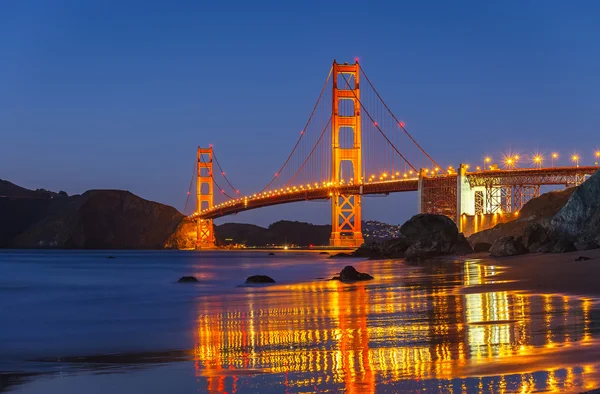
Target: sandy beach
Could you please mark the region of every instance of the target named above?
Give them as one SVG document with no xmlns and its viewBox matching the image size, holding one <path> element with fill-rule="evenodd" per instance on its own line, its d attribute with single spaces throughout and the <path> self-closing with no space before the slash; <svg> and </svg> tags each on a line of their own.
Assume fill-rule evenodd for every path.
<svg viewBox="0 0 600 394">
<path fill-rule="evenodd" d="M 481 259 L 479 263 L 491 267 L 495 267 L 494 277 L 488 277 L 485 284 L 478 286 L 468 287 L 462 290 L 466 293 L 475 293 L 493 291 L 521 291 L 533 293 L 565 294 L 596 297 L 600 295 L 600 285 L 597 280 L 600 275 L 600 249 L 585 251 L 579 251 L 561 254 L 545 254 L 539 253 L 500 258 L 489 257 L 487 253 L 472 254 L 469 259 Z M 580 256 L 590 257 L 590 260 L 580 261 L 574 261 Z"/>
</svg>

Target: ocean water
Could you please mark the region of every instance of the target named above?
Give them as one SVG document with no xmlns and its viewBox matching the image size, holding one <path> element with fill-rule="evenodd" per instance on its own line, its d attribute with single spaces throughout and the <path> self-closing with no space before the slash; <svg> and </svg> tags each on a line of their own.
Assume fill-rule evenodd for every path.
<svg viewBox="0 0 600 394">
<path fill-rule="evenodd" d="M 472 260 L 410 265 L 400 261 L 366 261 L 358 259 L 332 259 L 316 253 L 278 252 L 272 257 L 263 252 L 115 251 L 1 251 L 0 262 L 0 392 L 29 393 L 277 393 L 336 392 L 359 393 L 390 392 L 579 392 L 600 387 L 599 305 L 596 299 L 558 294 L 537 294 L 492 291 L 472 294 L 464 289 L 492 281 L 502 268 Z M 343 284 L 327 280 L 348 264 L 373 275 L 376 280 L 353 284 Z M 244 286 L 245 277 L 256 274 L 272 276 L 278 284 L 265 286 Z M 177 284 L 178 277 L 196 275 L 199 284 Z"/>
</svg>

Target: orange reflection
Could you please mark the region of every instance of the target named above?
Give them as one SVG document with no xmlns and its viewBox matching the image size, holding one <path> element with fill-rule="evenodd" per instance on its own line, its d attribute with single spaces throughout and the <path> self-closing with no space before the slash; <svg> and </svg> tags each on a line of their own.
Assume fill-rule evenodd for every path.
<svg viewBox="0 0 600 394">
<path fill-rule="evenodd" d="M 598 385 L 596 361 L 592 355 L 574 364 L 581 347 L 596 341 L 590 329 L 592 300 L 562 295 L 538 296 L 507 292 L 461 294 L 462 286 L 486 283 L 497 271 L 497 267 L 488 267 L 471 262 L 426 267 L 422 273 L 403 272 L 402 280 L 391 274 L 398 263 L 387 263 L 369 263 L 368 272 L 381 267 L 380 280 L 363 284 L 347 285 L 326 281 L 245 290 L 245 293 L 206 297 L 200 300 L 201 312 L 197 321 L 195 354 L 198 375 L 206 379 L 208 393 L 244 392 L 243 386 L 256 379 L 264 384 L 285 387 L 290 391 L 344 390 L 349 393 L 371 393 L 388 388 L 394 392 L 424 390 L 451 392 L 475 391 L 519 392 L 563 390 L 570 387 L 590 387 Z"/>
</svg>

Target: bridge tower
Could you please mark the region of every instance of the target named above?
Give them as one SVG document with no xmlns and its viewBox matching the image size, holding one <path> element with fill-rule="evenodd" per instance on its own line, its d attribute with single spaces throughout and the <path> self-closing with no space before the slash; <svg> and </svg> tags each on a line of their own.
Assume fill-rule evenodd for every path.
<svg viewBox="0 0 600 394">
<path fill-rule="evenodd" d="M 335 60 L 332 69 L 333 92 L 332 115 L 332 177 L 331 181 L 335 184 L 342 180 L 342 166 L 344 162 L 350 163 L 352 170 L 352 177 L 345 176 L 344 183 L 360 184 L 362 175 L 361 122 L 360 88 L 359 83 L 360 67 L 357 61 L 353 64 L 338 64 Z M 361 196 L 357 194 L 345 195 L 336 192 L 332 197 L 332 230 L 330 241 L 330 246 L 342 246 L 355 247 L 359 246 L 364 242 L 361 227 Z M 352 146 L 340 146 L 340 135 L 342 133 L 353 132 Z"/>
<path fill-rule="evenodd" d="M 213 149 L 211 145 L 209 148 L 202 148 L 198 147 L 197 158 L 197 198 L 196 211 L 197 213 L 205 209 L 213 208 L 213 181 L 212 177 L 213 171 Z M 216 247 L 214 234 L 213 223 L 213 219 L 207 219 L 197 218 L 197 234 L 196 249 L 210 249 Z"/>
</svg>

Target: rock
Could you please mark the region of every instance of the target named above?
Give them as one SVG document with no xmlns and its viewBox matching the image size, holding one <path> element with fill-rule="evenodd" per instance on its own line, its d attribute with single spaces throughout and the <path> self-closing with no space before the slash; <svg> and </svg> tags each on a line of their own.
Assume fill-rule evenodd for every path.
<svg viewBox="0 0 600 394">
<path fill-rule="evenodd" d="M 554 246 L 554 243 L 552 242 L 548 242 L 548 243 L 541 245 L 537 250 L 537 252 L 542 253 L 550 253 L 552 250 Z"/>
<path fill-rule="evenodd" d="M 274 256 L 276 254 L 272 252 L 271 252 L 267 254 L 270 256 Z"/>
<path fill-rule="evenodd" d="M 179 283 L 195 283 L 200 282 L 193 276 L 183 276 L 176 282 Z"/>
<path fill-rule="evenodd" d="M 528 251 L 531 253 L 536 252 L 542 247 L 542 244 L 538 242 L 535 242 L 528 247 Z"/>
<path fill-rule="evenodd" d="M 401 236 L 394 239 L 381 242 L 372 242 L 363 244 L 356 251 L 352 253 L 352 257 L 365 257 L 371 259 L 399 258 L 403 258 L 406 250 L 410 245 L 410 241 L 405 237 Z"/>
<path fill-rule="evenodd" d="M 473 249 L 470 244 L 462 233 L 458 233 L 456 240 L 454 241 L 450 250 L 450 253 L 453 254 L 460 255 L 464 255 L 473 253 Z"/>
<path fill-rule="evenodd" d="M 586 256 L 580 256 L 576 258 L 575 261 L 584 261 L 591 260 L 591 258 Z"/>
<path fill-rule="evenodd" d="M 594 241 L 578 241 L 574 244 L 577 251 L 582 251 L 591 250 L 599 248 L 599 245 Z"/>
<path fill-rule="evenodd" d="M 374 279 L 370 274 L 358 272 L 353 266 L 347 266 L 342 269 L 339 276 L 333 277 L 332 280 L 338 280 L 345 283 L 360 281 L 370 280 Z"/>
<path fill-rule="evenodd" d="M 472 253 L 472 248 L 463 235 L 459 233 L 455 223 L 449 218 L 443 215 L 423 214 L 419 214 L 414 216 L 401 226 L 400 232 L 410 246 L 406 250 L 404 254 L 407 261 L 413 261 L 425 259 L 443 255 Z"/>
<path fill-rule="evenodd" d="M 555 232 L 571 239 L 586 241 L 596 240 L 600 233 L 600 171 L 596 171 L 592 176 L 583 183 L 577 187 L 561 210 L 552 218 L 551 224 Z"/>
<path fill-rule="evenodd" d="M 557 240 L 552 249 L 552 253 L 566 253 L 576 251 L 576 249 L 573 241 L 566 237 L 562 237 Z"/>
<path fill-rule="evenodd" d="M 272 283 L 276 283 L 275 280 L 265 275 L 255 275 L 247 278 L 245 283 L 248 284 L 253 284 Z"/>
<path fill-rule="evenodd" d="M 412 244 L 420 240 L 427 239 L 433 239 L 437 240 L 439 244 L 450 244 L 455 241 L 458 234 L 458 230 L 454 222 L 449 218 L 443 215 L 423 214 L 417 214 L 402 225 L 400 231 L 403 236 Z"/>
<path fill-rule="evenodd" d="M 495 257 L 499 257 L 519 255 L 526 254 L 528 250 L 521 242 L 521 241 L 512 236 L 506 236 L 508 237 L 503 237 L 495 241 L 492 245 L 489 251 L 491 256 Z"/>
<path fill-rule="evenodd" d="M 537 244 L 536 250 L 540 246 L 548 241 L 548 235 L 545 228 L 541 224 L 533 222 L 535 223 L 528 223 L 525 227 L 523 231 L 522 238 L 522 242 L 524 246 L 530 250 L 534 248 L 531 247 Z"/>
<path fill-rule="evenodd" d="M 488 252 L 492 245 L 491 243 L 483 242 L 479 242 L 475 244 L 473 248 L 474 250 L 474 252 Z"/>
<path fill-rule="evenodd" d="M 341 252 L 330 256 L 330 258 L 349 258 L 354 257 L 353 255 L 348 253 Z"/>
</svg>

